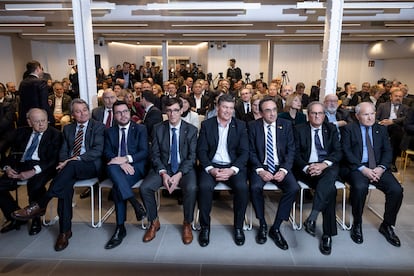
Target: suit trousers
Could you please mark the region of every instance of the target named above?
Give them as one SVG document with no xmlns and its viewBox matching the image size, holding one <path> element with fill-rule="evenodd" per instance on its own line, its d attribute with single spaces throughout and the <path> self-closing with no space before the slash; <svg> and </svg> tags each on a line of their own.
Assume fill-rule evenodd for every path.
<svg viewBox="0 0 414 276">
<path fill-rule="evenodd" d="M 243 225 L 244 218 L 248 202 L 248 189 L 246 171 L 245 169 L 240 169 L 238 174 L 231 176 L 228 181 L 224 181 L 222 182 L 231 187 L 234 195 L 233 198 L 234 223 L 234 227 L 241 229 Z M 199 181 L 199 198 L 198 200 L 200 212 L 200 225 L 203 227 L 210 227 L 210 215 L 212 207 L 214 188 L 218 183 L 213 176 L 208 173 L 203 169 L 201 169 Z"/>
<path fill-rule="evenodd" d="M 335 236 L 337 234 L 336 219 L 336 193 L 337 193 L 335 185 L 338 175 L 339 168 L 335 165 L 328 167 L 323 171 L 321 175 L 313 177 L 310 176 L 301 171 L 296 174 L 299 180 L 303 181 L 315 190 L 312 210 L 314 210 L 322 212 L 323 220 L 323 234 L 331 236 Z"/>
<path fill-rule="evenodd" d="M 72 202 L 74 191 L 73 187 L 76 181 L 86 179 L 92 178 L 97 176 L 97 171 L 95 165 L 93 161 L 81 161 L 75 160 L 73 161 L 69 161 L 66 165 L 57 175 L 52 182 L 47 194 L 48 201 L 49 200 L 54 197 L 58 197 L 58 213 L 59 219 L 60 233 L 64 233 L 71 230 L 71 222 L 73 214 L 72 206 Z M 39 203 L 40 207 L 45 207 L 44 204 Z"/>
<path fill-rule="evenodd" d="M 108 175 L 113 183 L 113 187 L 112 192 L 113 198 L 115 205 L 117 224 L 118 225 L 124 224 L 126 217 L 126 200 L 129 198 L 134 197 L 134 194 L 131 188 L 136 182 L 144 177 L 135 169 L 135 174 L 131 175 L 126 174 L 121 168 L 120 165 L 109 165 L 107 168 Z"/>
<path fill-rule="evenodd" d="M 404 134 L 403 128 L 399 125 L 395 124 L 391 125 L 390 124 L 387 128 L 388 131 L 393 152 L 392 157 L 392 164 L 395 165 L 395 162 L 398 156 L 400 156 L 401 152 L 401 147 L 400 149 L 402 138 Z"/>
<path fill-rule="evenodd" d="M 162 181 L 162 177 L 152 169 L 148 175 L 144 180 L 140 188 L 140 193 L 147 212 L 148 220 L 151 221 L 155 220 L 158 216 L 157 211 L 157 206 L 155 196 L 155 194 L 163 184 Z M 183 194 L 183 201 L 184 221 L 189 223 L 193 222 L 194 216 L 194 212 L 197 195 L 197 181 L 195 169 L 191 169 L 188 173 L 183 175 L 178 185 L 181 189 Z M 168 172 L 169 176 L 173 175 L 170 170 Z"/>
<path fill-rule="evenodd" d="M 11 213 L 16 210 L 20 209 L 16 201 L 11 194 L 10 191 L 16 190 L 18 187 L 15 181 L 9 178 L 8 178 L 5 173 L 0 179 L 0 208 L 4 215 L 4 216 L 8 221 L 12 220 Z"/>
<path fill-rule="evenodd" d="M 278 205 L 278 209 L 275 216 L 274 223 L 276 220 L 283 221 L 287 221 L 289 218 L 290 212 L 296 197 L 299 187 L 295 178 L 290 171 L 281 182 L 271 181 L 281 189 L 283 193 Z M 265 221 L 263 188 L 266 183 L 255 171 L 252 171 L 250 178 L 250 194 L 252 203 L 255 210 L 256 216 L 260 223 L 266 222 Z"/>
<path fill-rule="evenodd" d="M 369 184 L 373 184 L 378 189 L 385 193 L 385 201 L 384 222 L 389 225 L 395 225 L 398 212 L 402 203 L 403 195 L 403 189 L 397 180 L 389 170 L 386 170 L 378 182 L 371 182 L 358 170 L 350 172 L 348 180 L 351 187 L 350 195 L 350 199 L 352 207 L 352 212 L 354 220 L 354 223 L 362 223 L 362 216 L 368 192 L 368 188 Z"/>
</svg>

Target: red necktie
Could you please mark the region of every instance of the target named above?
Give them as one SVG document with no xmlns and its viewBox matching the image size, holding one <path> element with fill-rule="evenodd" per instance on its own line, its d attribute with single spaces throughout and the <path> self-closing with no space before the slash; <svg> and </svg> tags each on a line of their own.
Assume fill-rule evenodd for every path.
<svg viewBox="0 0 414 276">
<path fill-rule="evenodd" d="M 106 128 L 110 128 L 111 127 L 112 117 L 112 113 L 111 111 L 113 110 L 108 110 L 108 115 L 105 125 Z"/>
</svg>

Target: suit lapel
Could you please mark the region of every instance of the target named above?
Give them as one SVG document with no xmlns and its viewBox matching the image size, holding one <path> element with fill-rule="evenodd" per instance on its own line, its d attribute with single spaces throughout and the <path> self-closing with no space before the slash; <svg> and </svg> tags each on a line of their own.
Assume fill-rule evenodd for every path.
<svg viewBox="0 0 414 276">
<path fill-rule="evenodd" d="M 360 124 L 358 123 L 359 124 L 354 124 L 354 128 L 355 128 L 354 132 L 356 136 L 356 140 L 358 144 L 359 145 L 355 145 L 359 150 L 359 159 L 362 160 L 363 150 L 362 132 L 361 131 Z"/>
<path fill-rule="evenodd" d="M 265 150 L 267 141 L 266 140 L 264 130 L 264 122 L 262 118 L 257 125 L 256 123 L 257 129 L 257 141 L 260 143 L 258 148 L 260 150 L 259 155 L 264 160 L 260 160 L 260 161 L 264 161 L 265 155 Z M 259 146 L 263 143 L 264 146 Z"/>
<path fill-rule="evenodd" d="M 238 135 L 235 132 L 236 128 L 234 119 L 232 117 L 230 124 L 229 122 L 229 127 L 227 141 L 227 149 L 230 149 L 231 143 L 233 143 L 233 138 L 234 138 Z M 218 144 L 218 135 L 217 137 L 217 146 Z M 217 130 L 218 132 L 218 127 Z"/>
<path fill-rule="evenodd" d="M 181 121 L 181 124 L 179 138 L 179 149 L 180 155 L 183 148 L 184 149 L 185 136 L 186 138 L 188 134 L 188 128 L 184 121 Z"/>
</svg>

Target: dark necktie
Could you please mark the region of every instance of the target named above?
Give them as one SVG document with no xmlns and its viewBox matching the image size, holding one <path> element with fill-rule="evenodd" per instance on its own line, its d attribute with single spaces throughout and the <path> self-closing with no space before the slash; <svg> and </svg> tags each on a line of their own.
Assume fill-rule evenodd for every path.
<svg viewBox="0 0 414 276">
<path fill-rule="evenodd" d="M 249 113 L 250 111 L 250 106 L 248 102 L 246 105 L 246 109 L 245 113 Z"/>
<path fill-rule="evenodd" d="M 178 155 L 177 157 L 178 149 L 178 144 L 176 132 L 177 129 L 175 128 L 171 128 L 172 132 L 172 140 L 170 153 L 171 157 L 171 169 L 174 174 L 178 171 Z"/>
<path fill-rule="evenodd" d="M 327 154 L 326 150 L 322 147 L 321 141 L 318 134 L 319 130 L 320 129 L 315 129 L 315 136 L 314 134 L 315 145 L 318 157 L 318 162 L 321 162 L 326 159 L 325 158 Z"/>
<path fill-rule="evenodd" d="M 112 110 L 108 110 L 108 114 L 107 119 L 105 125 L 106 128 L 110 128 L 111 127 L 112 119 Z"/>
<path fill-rule="evenodd" d="M 32 156 L 39 143 L 39 139 L 40 133 L 36 132 L 35 133 L 31 143 L 29 147 L 25 153 L 23 158 L 23 162 L 24 161 L 32 160 Z"/>
<path fill-rule="evenodd" d="M 126 139 L 126 135 L 125 131 L 126 129 L 125 127 L 121 128 L 122 132 L 122 133 L 120 145 L 120 156 L 123 157 L 127 155 L 127 150 Z"/>
<path fill-rule="evenodd" d="M 80 124 L 82 125 L 79 125 L 79 128 L 76 134 L 73 150 L 73 157 L 79 156 L 80 154 L 82 144 L 83 140 L 83 136 L 84 130 L 83 132 L 84 125 Z"/>
<path fill-rule="evenodd" d="M 368 165 L 370 169 L 374 169 L 376 167 L 376 163 L 374 151 L 371 141 L 370 137 L 369 136 L 369 127 L 366 127 L 365 135 L 367 151 L 368 151 Z"/>
<path fill-rule="evenodd" d="M 267 127 L 268 132 L 267 130 L 266 146 L 267 162 L 268 167 L 268 171 L 272 173 L 273 175 L 275 172 L 275 163 L 274 158 L 273 137 L 270 124 Z"/>
</svg>

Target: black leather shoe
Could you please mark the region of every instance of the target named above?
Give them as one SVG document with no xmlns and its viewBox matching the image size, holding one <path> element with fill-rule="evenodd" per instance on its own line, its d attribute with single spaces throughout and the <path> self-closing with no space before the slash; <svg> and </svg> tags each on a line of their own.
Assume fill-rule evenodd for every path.
<svg viewBox="0 0 414 276">
<path fill-rule="evenodd" d="M 286 241 L 282 235 L 279 229 L 271 229 L 269 232 L 269 236 L 275 243 L 279 248 L 283 250 L 287 250 L 288 249 L 288 245 Z"/>
<path fill-rule="evenodd" d="M 323 235 L 321 240 L 319 248 L 321 253 L 325 255 L 330 255 L 331 253 L 332 243 L 332 239 L 331 237 L 327 235 Z"/>
<path fill-rule="evenodd" d="M 112 249 L 120 245 L 123 239 L 126 235 L 126 230 L 124 225 L 120 226 L 117 226 L 113 235 L 110 240 L 109 240 L 105 246 L 105 249 Z"/>
<path fill-rule="evenodd" d="M 306 219 L 304 223 L 304 227 L 306 232 L 313 236 L 315 236 L 315 229 L 316 225 L 315 221 L 307 219 Z"/>
<path fill-rule="evenodd" d="M 380 226 L 379 231 L 386 239 L 388 242 L 394 246 L 399 247 L 401 246 L 401 244 L 400 240 L 396 234 L 395 234 L 393 229 L 392 226 L 382 223 Z"/>
<path fill-rule="evenodd" d="M 32 219 L 32 223 L 29 231 L 29 235 L 34 235 L 38 234 L 41 230 L 41 221 L 40 217 L 37 217 Z"/>
<path fill-rule="evenodd" d="M 354 242 L 358 244 L 362 244 L 363 242 L 362 226 L 361 223 L 356 223 L 358 224 L 353 224 L 350 234 L 351 238 Z"/>
<path fill-rule="evenodd" d="M 237 228 L 235 228 L 234 233 L 234 240 L 236 244 L 236 245 L 241 246 L 245 243 L 245 237 L 243 229 Z"/>
<path fill-rule="evenodd" d="M 200 232 L 198 240 L 201 247 L 206 247 L 209 243 L 209 239 L 210 229 L 207 227 L 202 227 Z"/>
<path fill-rule="evenodd" d="M 261 225 L 260 225 L 256 238 L 256 242 L 259 244 L 264 244 L 267 240 L 267 225 L 265 224 Z"/>
<path fill-rule="evenodd" d="M 137 220 L 137 221 L 141 221 L 145 216 L 146 218 L 146 212 L 143 206 L 141 205 L 143 204 L 137 204 L 139 205 L 135 208 L 134 206 L 135 213 Z"/>
<path fill-rule="evenodd" d="M 9 232 L 13 230 L 20 230 L 20 227 L 24 222 L 12 219 L 8 221 L 3 225 L 3 226 L 0 231 L 1 233 L 5 233 Z"/>
<path fill-rule="evenodd" d="M 91 196 L 91 190 L 89 187 L 87 188 L 80 194 L 80 198 L 83 199 L 87 198 Z"/>
<path fill-rule="evenodd" d="M 398 171 L 397 167 L 395 165 L 391 165 L 391 170 L 393 173 L 397 173 Z"/>
</svg>

